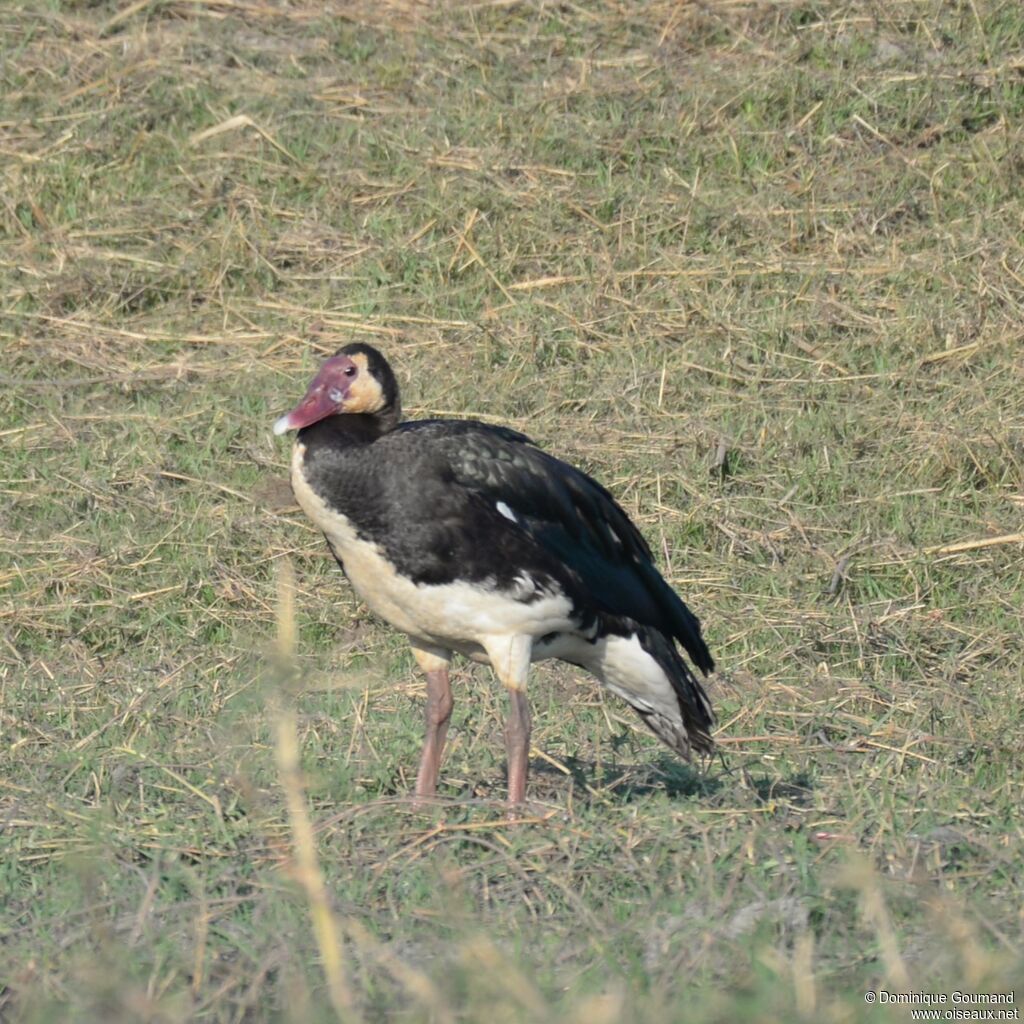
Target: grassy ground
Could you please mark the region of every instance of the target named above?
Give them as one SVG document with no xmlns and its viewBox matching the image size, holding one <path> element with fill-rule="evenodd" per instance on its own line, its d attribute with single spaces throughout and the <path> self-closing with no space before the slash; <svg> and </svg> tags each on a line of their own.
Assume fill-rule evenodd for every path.
<svg viewBox="0 0 1024 1024">
<path fill-rule="evenodd" d="M 0 11 L 0 490 L 0 1020 L 309 1021 L 344 1018 L 450 1021 L 906 1021 L 907 1008 L 864 1004 L 864 990 L 1010 992 L 1024 1002 L 1024 586 L 1024 57 L 1024 14 L 1017 0 L 785 0 L 748 2 L 361 4 L 273 0 L 9 1 Z M 710 688 L 720 716 L 720 758 L 693 769 L 674 762 L 621 706 L 566 667 L 534 672 L 533 805 L 525 825 L 503 822 L 502 697 L 488 671 L 461 665 L 442 806 L 424 814 L 409 805 L 424 691 L 403 642 L 360 607 L 284 488 L 288 447 L 268 427 L 298 397 L 322 354 L 355 337 L 377 342 L 397 365 L 410 414 L 474 415 L 510 423 L 601 477 L 641 525 L 673 581 L 700 615 L 722 670 Z M 280 563 L 295 565 L 298 689 L 272 670 Z M 337 933 L 333 939 L 307 858 L 315 851 Z M 303 772 L 286 763 L 290 723 L 296 723 Z M 302 841 L 307 808 L 316 846 Z"/>
</svg>

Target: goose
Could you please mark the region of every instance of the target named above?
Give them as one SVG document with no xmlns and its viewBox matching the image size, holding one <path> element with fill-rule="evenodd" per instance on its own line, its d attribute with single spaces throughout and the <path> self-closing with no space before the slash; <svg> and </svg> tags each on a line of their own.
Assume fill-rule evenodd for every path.
<svg viewBox="0 0 1024 1024">
<path fill-rule="evenodd" d="M 706 693 L 679 648 L 705 677 L 715 668 L 698 620 L 657 569 L 649 545 L 611 494 L 587 474 L 544 451 L 521 432 L 468 419 L 402 420 L 398 383 L 386 358 L 368 343 L 345 344 L 321 365 L 301 401 L 273 424 L 274 434 L 297 431 L 291 459 L 291 485 L 298 505 L 321 532 L 357 594 L 376 615 L 406 635 L 426 679 L 425 736 L 414 792 L 419 801 L 435 796 L 453 701 L 448 671 L 454 652 L 491 665 L 510 698 L 504 732 L 509 806 L 525 801 L 532 718 L 526 692 L 530 663 L 552 657 L 582 668 L 635 710 L 649 729 L 682 758 L 712 750 L 713 713 Z"/>
</svg>

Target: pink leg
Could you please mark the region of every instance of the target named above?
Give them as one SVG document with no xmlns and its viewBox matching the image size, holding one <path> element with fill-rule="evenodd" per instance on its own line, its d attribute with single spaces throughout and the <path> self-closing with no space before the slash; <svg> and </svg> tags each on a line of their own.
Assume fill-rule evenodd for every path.
<svg viewBox="0 0 1024 1024">
<path fill-rule="evenodd" d="M 518 690 L 509 689 L 510 707 L 505 729 L 508 772 L 508 800 L 511 807 L 523 803 L 525 799 L 531 729 L 531 714 L 526 694 Z"/>
<path fill-rule="evenodd" d="M 426 733 L 415 790 L 417 797 L 431 797 L 435 796 L 444 745 L 454 701 L 450 687 L 448 668 L 427 672 L 427 701 L 425 713 Z"/>
<path fill-rule="evenodd" d="M 527 771 L 531 732 L 531 714 L 525 691 L 531 659 L 533 637 L 527 634 L 514 634 L 483 639 L 482 643 L 498 678 L 508 691 L 510 703 L 509 712 L 505 727 L 508 774 L 508 800 L 512 817 L 514 808 L 525 801 Z"/>
<path fill-rule="evenodd" d="M 418 662 L 425 672 L 427 683 L 427 701 L 425 711 L 426 734 L 417 777 L 415 793 L 418 798 L 429 798 L 435 795 L 445 740 L 454 703 L 449 680 L 448 657 L 415 647 L 413 649 Z"/>
</svg>

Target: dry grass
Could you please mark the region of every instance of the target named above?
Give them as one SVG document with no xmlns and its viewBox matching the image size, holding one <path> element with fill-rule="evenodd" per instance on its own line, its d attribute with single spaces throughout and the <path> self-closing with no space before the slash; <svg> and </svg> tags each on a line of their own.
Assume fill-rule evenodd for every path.
<svg viewBox="0 0 1024 1024">
<path fill-rule="evenodd" d="M 63 4 L 15 0 L 0 11 L 5 50 L 0 128 L 0 730 L 1 1018 L 15 1020 L 377 1020 L 907 1020 L 906 1009 L 863 1004 L 866 989 L 1022 991 L 1024 616 L 1024 395 L 1023 296 L 1024 20 L 1017 2 L 824 2 L 375 5 L 230 0 Z M 501 694 L 485 672 L 461 666 L 444 801 L 432 815 L 410 806 L 423 689 L 403 643 L 359 606 L 283 488 L 287 452 L 268 426 L 298 395 L 321 354 L 357 336 L 378 342 L 399 369 L 409 414 L 471 415 L 515 425 L 598 475 L 624 501 L 703 620 L 722 671 L 713 684 L 722 757 L 698 770 L 675 764 L 623 710 L 565 668 L 536 671 L 532 814 L 515 826 L 502 819 Z M 298 692 L 282 698 L 275 649 L 276 565 L 295 562 Z M 303 765 L 275 763 L 294 723 Z M 302 839 L 305 807 L 317 844 Z"/>
</svg>

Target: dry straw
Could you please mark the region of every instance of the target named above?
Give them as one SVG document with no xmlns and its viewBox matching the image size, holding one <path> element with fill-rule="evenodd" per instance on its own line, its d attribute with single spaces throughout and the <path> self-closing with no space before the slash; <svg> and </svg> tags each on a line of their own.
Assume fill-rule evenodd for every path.
<svg viewBox="0 0 1024 1024">
<path fill-rule="evenodd" d="M 301 769 L 296 715 L 288 685 L 294 677 L 295 620 L 294 615 L 295 577 L 291 561 L 285 557 L 278 561 L 277 656 L 281 683 L 277 706 L 274 710 L 276 741 L 276 757 L 281 785 L 286 797 L 289 822 L 293 838 L 294 874 L 301 886 L 307 901 L 332 1006 L 340 1021 L 356 1021 L 360 1019 L 349 979 L 341 931 L 331 908 L 328 893 L 318 861 L 312 823 L 308 811 Z"/>
</svg>

